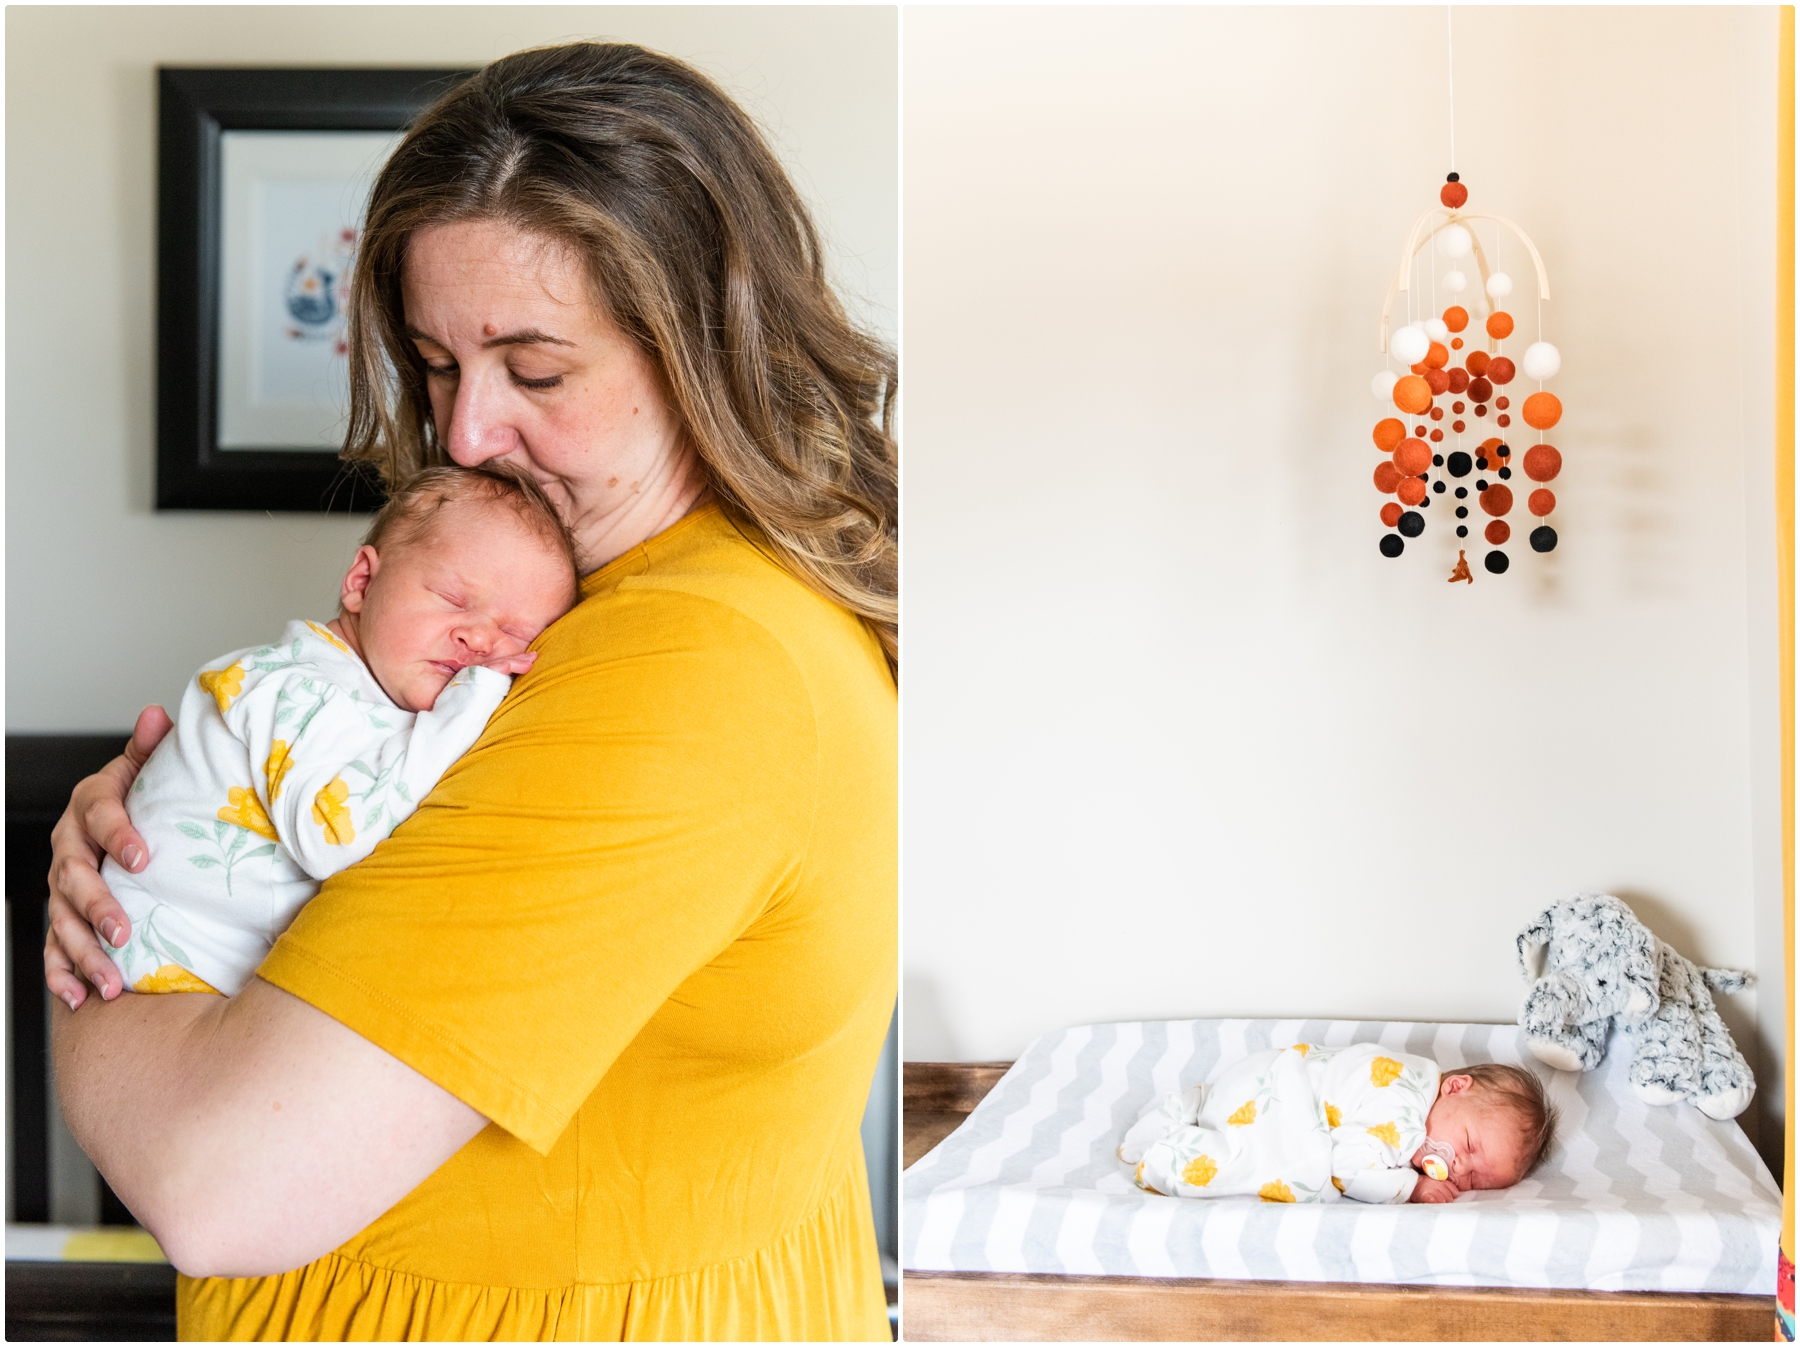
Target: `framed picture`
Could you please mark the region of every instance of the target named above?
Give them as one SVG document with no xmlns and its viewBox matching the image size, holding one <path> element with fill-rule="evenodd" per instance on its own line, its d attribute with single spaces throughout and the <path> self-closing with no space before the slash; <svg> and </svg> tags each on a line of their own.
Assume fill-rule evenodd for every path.
<svg viewBox="0 0 1800 1347">
<path fill-rule="evenodd" d="M 344 328 L 345 302 L 366 200 L 375 176 L 412 119 L 471 71 L 432 69 L 160 69 L 159 77 L 160 159 L 158 218 L 157 509 L 298 510 L 374 510 L 383 498 L 374 475 L 338 461 L 348 413 Z"/>
</svg>

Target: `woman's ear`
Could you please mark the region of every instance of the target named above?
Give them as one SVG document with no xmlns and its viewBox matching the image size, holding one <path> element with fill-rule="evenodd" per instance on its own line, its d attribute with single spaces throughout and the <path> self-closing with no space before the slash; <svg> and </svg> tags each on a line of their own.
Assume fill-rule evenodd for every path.
<svg viewBox="0 0 1800 1347">
<path fill-rule="evenodd" d="M 379 567 L 380 558 L 375 548 L 366 544 L 360 547 L 342 582 L 340 592 L 340 604 L 344 611 L 351 613 L 360 613 L 366 597 L 366 592 Z"/>
</svg>

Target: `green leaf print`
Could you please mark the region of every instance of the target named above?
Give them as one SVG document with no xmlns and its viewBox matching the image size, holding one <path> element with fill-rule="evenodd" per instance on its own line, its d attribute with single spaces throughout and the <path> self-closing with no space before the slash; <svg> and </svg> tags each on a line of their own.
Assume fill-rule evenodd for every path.
<svg viewBox="0 0 1800 1347">
<path fill-rule="evenodd" d="M 273 855 L 277 849 L 276 844 L 265 844 L 265 845 L 245 853 L 239 860 L 248 860 Z"/>
<path fill-rule="evenodd" d="M 202 855 L 195 855 L 188 858 L 191 864 L 203 869 L 217 867 L 223 863 L 215 857 Z"/>
<path fill-rule="evenodd" d="M 177 824 L 178 831 L 190 838 L 196 840 L 206 840 L 208 833 L 198 825 L 190 822 L 182 822 Z"/>
</svg>

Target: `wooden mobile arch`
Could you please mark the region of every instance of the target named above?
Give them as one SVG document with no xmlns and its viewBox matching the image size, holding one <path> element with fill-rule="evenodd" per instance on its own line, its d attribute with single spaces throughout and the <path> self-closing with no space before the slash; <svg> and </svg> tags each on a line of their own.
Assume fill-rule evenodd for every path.
<svg viewBox="0 0 1800 1347">
<path fill-rule="evenodd" d="M 1422 536 L 1433 496 L 1450 500 L 1459 542 L 1477 525 L 1488 548 L 1482 566 L 1495 576 L 1509 569 L 1515 469 L 1535 484 L 1524 501 L 1528 513 L 1539 521 L 1527 537 L 1532 550 L 1547 554 L 1559 541 L 1550 519 L 1557 501 L 1549 485 L 1561 472 L 1562 453 L 1543 436 L 1561 420 L 1562 402 L 1542 386 L 1561 369 L 1558 348 L 1543 340 L 1542 305 L 1550 299 L 1547 271 L 1536 247 L 1522 229 L 1503 216 L 1463 211 L 1469 191 L 1453 171 L 1440 192 L 1440 205 L 1422 213 L 1413 224 L 1383 299 L 1378 348 L 1405 369 L 1382 368 L 1372 380 L 1372 391 L 1389 409 L 1373 430 L 1374 443 L 1384 456 L 1373 471 L 1376 489 L 1395 498 L 1381 506 L 1381 553 L 1399 558 L 1407 540 Z M 1529 253 L 1537 283 L 1538 337 L 1515 363 L 1505 349 L 1517 326 L 1503 304 L 1514 288 L 1510 276 L 1492 267 L 1471 224 L 1481 220 L 1510 231 Z M 1436 316 L 1416 319 L 1389 332 L 1395 299 L 1411 294 L 1418 255 L 1435 241 L 1434 250 L 1452 265 L 1442 276 L 1432 275 L 1432 291 L 1440 284 L 1453 301 Z M 1510 384 L 1521 374 L 1538 385 L 1517 410 L 1526 430 L 1515 432 Z M 1467 308 L 1461 297 L 1470 282 L 1460 267 L 1472 257 L 1480 282 Z M 1449 580 L 1473 582 L 1465 547 Z M 1534 433 L 1537 441 L 1519 452 L 1512 441 Z"/>
</svg>

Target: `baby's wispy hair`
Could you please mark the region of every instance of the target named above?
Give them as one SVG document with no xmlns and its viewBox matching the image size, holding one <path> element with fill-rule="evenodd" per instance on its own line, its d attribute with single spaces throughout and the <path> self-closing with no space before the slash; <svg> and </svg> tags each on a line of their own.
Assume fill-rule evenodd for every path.
<svg viewBox="0 0 1800 1347">
<path fill-rule="evenodd" d="M 1524 1167 L 1520 1175 L 1521 1179 L 1533 1171 L 1553 1147 L 1560 1118 L 1539 1077 L 1524 1067 L 1498 1063 L 1483 1063 L 1457 1069 L 1453 1074 L 1465 1074 L 1471 1077 L 1474 1085 L 1470 1098 L 1486 1107 L 1504 1110 L 1519 1122 L 1524 1144 Z"/>
</svg>

